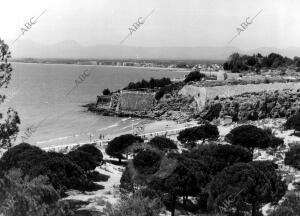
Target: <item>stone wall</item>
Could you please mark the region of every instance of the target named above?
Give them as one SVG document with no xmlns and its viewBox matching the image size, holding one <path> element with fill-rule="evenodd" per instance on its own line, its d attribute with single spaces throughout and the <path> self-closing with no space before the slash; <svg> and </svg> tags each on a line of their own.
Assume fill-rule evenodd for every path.
<svg viewBox="0 0 300 216">
<path fill-rule="evenodd" d="M 119 102 L 119 109 L 123 111 L 142 111 L 151 109 L 153 107 L 155 100 L 155 93 L 144 92 L 130 91 L 123 91 L 120 93 Z"/>
</svg>

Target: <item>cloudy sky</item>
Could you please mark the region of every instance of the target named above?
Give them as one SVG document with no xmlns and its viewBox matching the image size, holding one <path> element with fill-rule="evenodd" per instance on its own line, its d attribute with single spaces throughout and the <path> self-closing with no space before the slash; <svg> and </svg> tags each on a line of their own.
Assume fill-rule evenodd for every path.
<svg viewBox="0 0 300 216">
<path fill-rule="evenodd" d="M 85 46 L 100 45 L 117 45 L 129 32 L 128 28 L 140 17 L 144 17 L 153 10 L 154 11 L 144 24 L 125 41 L 123 45 L 144 46 L 148 47 L 153 46 L 159 47 L 164 46 L 227 46 L 232 37 L 237 34 L 237 29 L 246 18 L 255 16 L 259 11 L 263 10 L 245 30 L 228 45 L 244 49 L 252 49 L 260 47 L 272 47 L 283 48 L 295 46 L 300 48 L 300 0 L 294 0 L 25 0 L 1 0 L 0 27 L 0 37 L 6 41 L 14 41 L 21 33 L 21 28 L 33 17 L 38 17 L 46 8 L 47 10 L 30 30 L 20 37 L 20 40 L 29 40 L 43 44 L 51 44 L 67 40 L 73 40 Z"/>
</svg>

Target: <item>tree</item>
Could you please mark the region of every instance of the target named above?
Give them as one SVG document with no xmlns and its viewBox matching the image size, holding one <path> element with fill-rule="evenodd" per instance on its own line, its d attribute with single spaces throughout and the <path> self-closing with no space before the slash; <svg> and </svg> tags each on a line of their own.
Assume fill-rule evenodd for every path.
<svg viewBox="0 0 300 216">
<path fill-rule="evenodd" d="M 235 211 L 238 216 L 239 212 L 246 209 L 251 205 L 252 216 L 256 216 L 260 215 L 259 210 L 265 204 L 278 202 L 284 195 L 287 188 L 285 184 L 281 179 L 281 178 L 276 172 L 275 166 L 270 162 L 256 161 L 258 162 L 244 163 L 238 163 L 224 169 L 220 173 L 215 176 L 210 185 L 210 197 L 216 210 L 223 205 L 223 203 L 230 199 L 231 206 L 226 210 Z"/>
<path fill-rule="evenodd" d="M 288 118 L 285 124 L 285 128 L 288 129 L 292 129 L 296 131 L 300 131 L 300 110 L 298 110 L 298 112 L 294 115 Z"/>
<path fill-rule="evenodd" d="M 68 155 L 72 161 L 73 161 L 78 165 L 85 171 L 94 170 L 98 165 L 98 163 L 95 157 L 92 155 L 88 153 L 81 150 L 76 150 L 69 152 Z"/>
<path fill-rule="evenodd" d="M 209 173 L 211 179 L 216 173 L 217 173 L 223 170 L 223 169 L 236 163 L 247 163 L 252 161 L 252 154 L 245 148 L 240 146 L 228 145 L 224 145 L 210 144 L 208 145 L 201 145 L 198 147 L 189 152 L 184 153 L 184 155 L 188 158 L 192 158 L 196 160 L 202 160 L 209 168 Z"/>
<path fill-rule="evenodd" d="M 12 143 L 16 138 L 19 131 L 19 127 L 18 126 L 20 123 L 20 119 L 16 111 L 15 112 L 12 108 L 8 108 L 6 119 L 2 119 L 0 123 L 0 148 L 7 148 L 11 147 Z M 0 75 L 1 73 L 0 80 L 0 88 L 7 88 L 9 83 L 11 79 L 12 72 L 13 70 L 10 63 L 8 63 L 8 60 L 11 56 L 8 45 L 4 43 L 4 41 L 0 39 Z M 0 104 L 4 102 L 6 98 L 5 95 L 0 95 Z M 1 117 L 3 113 L 0 113 Z"/>
<path fill-rule="evenodd" d="M 130 134 L 126 134 L 115 138 L 109 142 L 106 149 L 106 153 L 112 157 L 118 158 L 119 159 L 119 163 L 121 163 L 121 159 L 125 159 L 124 158 L 123 154 L 127 152 L 126 151 L 128 148 L 129 147 L 135 143 L 139 142 L 143 142 L 143 140 L 141 137 Z"/>
<path fill-rule="evenodd" d="M 271 138 L 267 131 L 252 125 L 241 125 L 231 130 L 230 133 L 225 136 L 225 139 L 233 145 L 239 145 L 249 149 L 252 153 L 253 155 L 254 148 L 259 148 L 264 149 L 270 147 L 271 145 L 275 143 L 271 143 Z"/>
<path fill-rule="evenodd" d="M 87 179 L 84 170 L 72 160 L 67 156 L 61 153 L 53 152 L 46 152 L 42 150 L 36 146 L 32 146 L 26 143 L 22 143 L 11 148 L 4 153 L 0 161 L 4 170 L 7 171 L 14 168 L 19 168 L 30 177 L 37 177 L 40 175 L 48 176 L 49 180 L 55 189 L 60 190 L 63 192 L 67 189 L 89 190 L 97 186 Z"/>
<path fill-rule="evenodd" d="M 152 174 L 157 171 L 159 167 L 159 163 L 162 157 L 162 155 L 159 151 L 155 150 L 147 149 L 145 149 L 140 151 L 134 156 L 133 160 L 133 164 L 136 169 L 142 174 Z"/>
<path fill-rule="evenodd" d="M 177 145 L 170 139 L 166 137 L 162 136 L 157 136 L 153 138 L 149 141 L 149 145 L 151 145 L 153 147 L 163 151 L 173 149 L 177 149 Z"/>
<path fill-rule="evenodd" d="M 168 157 L 175 161 L 175 166 L 170 173 L 170 163 L 162 163 L 158 171 L 150 178 L 148 184 L 150 188 L 166 193 L 171 197 L 171 206 L 170 208 L 172 216 L 176 215 L 175 214 L 176 201 L 178 196 L 182 196 L 184 201 L 183 201 L 185 206 L 189 196 L 195 196 L 200 193 L 202 189 L 208 181 L 208 177 L 207 173 L 209 168 L 205 165 L 204 165 L 202 161 L 189 158 L 184 155 L 176 153 L 168 155 Z"/>
<path fill-rule="evenodd" d="M 98 163 L 102 163 L 103 161 L 103 155 L 102 153 L 98 148 L 91 144 L 87 144 L 83 145 L 77 148 L 76 150 L 81 151 L 88 153 L 94 157 L 95 157 L 95 158 Z"/>
<path fill-rule="evenodd" d="M 299 145 L 295 145 L 291 147 L 288 152 L 286 152 L 284 161 L 285 165 L 288 165 L 300 170 L 300 147 Z"/>
<path fill-rule="evenodd" d="M 7 216 L 66 216 L 73 215 L 65 201 L 60 201 L 60 197 L 57 192 L 49 182 L 47 177 L 43 176 L 39 176 L 34 178 L 24 177 L 24 175 L 19 168 L 14 170 L 10 170 L 7 174 L 0 174 L 0 214 Z"/>
<path fill-rule="evenodd" d="M 102 93 L 104 94 L 102 95 L 110 95 L 111 93 L 109 89 L 107 88 L 105 89 L 104 89 Z"/>
<path fill-rule="evenodd" d="M 204 77 L 205 79 L 206 75 L 202 73 L 201 73 L 198 71 L 193 71 L 189 73 L 186 77 L 184 81 L 186 83 L 190 82 L 191 81 L 201 81 Z"/>
<path fill-rule="evenodd" d="M 218 138 L 219 134 L 219 132 L 217 126 L 209 124 L 210 123 L 206 123 L 203 125 L 185 129 L 184 130 L 179 132 L 179 134 L 177 138 L 179 141 L 183 143 L 196 141 L 201 140 L 205 141 L 205 139 L 214 139 Z"/>
</svg>

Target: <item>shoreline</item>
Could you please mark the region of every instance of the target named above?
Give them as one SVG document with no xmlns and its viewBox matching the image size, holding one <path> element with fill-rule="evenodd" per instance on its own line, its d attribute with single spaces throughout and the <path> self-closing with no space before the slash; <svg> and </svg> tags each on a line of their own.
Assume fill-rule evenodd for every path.
<svg viewBox="0 0 300 216">
<path fill-rule="evenodd" d="M 152 71 L 159 70 L 164 70 L 178 72 L 190 72 L 191 69 L 176 68 L 172 68 L 156 67 L 151 67 L 133 66 L 129 66 L 105 65 L 96 65 L 86 64 L 88 65 L 80 64 L 75 64 L 57 63 L 42 63 L 24 62 L 17 62 L 11 61 L 8 63 L 21 64 L 33 64 L 50 65 L 62 65 L 79 66 L 87 66 L 94 67 L 92 66 L 103 67 L 109 67 L 126 68 L 144 69 L 154 70 Z"/>
<path fill-rule="evenodd" d="M 155 136 L 159 136 L 163 135 L 172 136 L 176 135 L 181 130 L 192 127 L 193 127 L 199 124 L 195 121 L 192 122 L 178 123 L 174 121 L 166 120 L 160 120 L 148 123 L 146 123 L 142 133 L 137 133 L 137 135 L 142 137 L 145 139 L 149 139 Z M 64 150 L 68 150 L 73 147 L 80 146 L 86 144 L 94 144 L 102 146 L 106 144 L 111 140 L 114 138 L 124 134 L 134 134 L 134 131 L 130 131 L 113 134 L 108 135 L 109 139 L 95 139 L 91 141 L 89 141 L 89 140 L 77 143 L 71 143 L 60 145 L 54 146 L 53 144 L 52 146 L 40 147 L 42 149 L 47 151 L 56 150 L 54 151 Z"/>
</svg>

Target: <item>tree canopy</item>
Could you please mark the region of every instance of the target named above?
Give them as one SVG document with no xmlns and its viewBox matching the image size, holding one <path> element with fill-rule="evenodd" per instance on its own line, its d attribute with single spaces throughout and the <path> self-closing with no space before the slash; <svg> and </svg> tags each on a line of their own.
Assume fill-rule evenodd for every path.
<svg viewBox="0 0 300 216">
<path fill-rule="evenodd" d="M 120 162 L 124 157 L 123 154 L 125 153 L 128 148 L 129 147 L 135 143 L 139 142 L 143 142 L 143 140 L 141 137 L 130 134 L 126 134 L 115 138 L 109 142 L 106 149 L 106 153 L 112 157 L 118 158 Z"/>
<path fill-rule="evenodd" d="M 196 141 L 201 140 L 210 139 L 214 139 L 218 138 L 219 134 L 219 132 L 217 126 L 209 124 L 210 123 L 206 123 L 203 125 L 190 128 L 187 128 L 179 132 L 179 134 L 177 138 L 179 141 L 183 143 Z"/>
<path fill-rule="evenodd" d="M 270 131 L 262 129 L 252 125 L 241 125 L 231 130 L 225 137 L 225 139 L 233 145 L 239 145 L 249 149 L 253 154 L 254 147 L 255 148 L 259 148 L 264 149 L 270 147 L 277 147 L 277 145 L 284 143 L 278 139 L 274 137 L 274 135 L 270 133 Z"/>
<path fill-rule="evenodd" d="M 233 211 L 233 207 L 236 213 L 246 208 L 251 206 L 251 211 L 253 216 L 259 215 L 259 210 L 263 204 L 274 203 L 280 200 L 284 195 L 287 188 L 285 184 L 277 173 L 275 167 L 271 162 L 257 161 L 258 162 L 242 163 L 238 163 L 226 168 L 216 175 L 212 181 L 210 187 L 210 194 L 214 207 L 217 209 L 223 205 L 224 201 L 231 200 L 231 206 L 227 210 Z"/>
<path fill-rule="evenodd" d="M 151 146 L 160 150 L 161 150 L 165 151 L 163 150 L 177 149 L 177 145 L 170 139 L 166 137 L 162 136 L 157 136 L 153 138 L 149 141 L 149 145 L 151 145 Z"/>
</svg>

